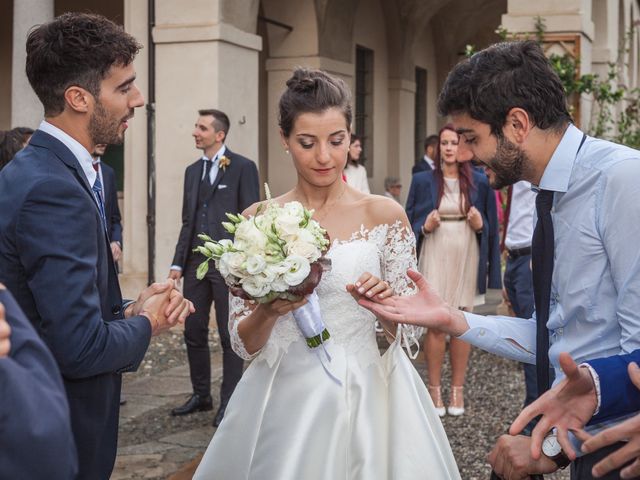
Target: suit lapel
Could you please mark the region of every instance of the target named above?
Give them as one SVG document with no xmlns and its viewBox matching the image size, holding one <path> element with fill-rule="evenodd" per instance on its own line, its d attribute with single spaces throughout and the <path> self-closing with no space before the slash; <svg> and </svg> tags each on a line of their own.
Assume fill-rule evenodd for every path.
<svg viewBox="0 0 640 480">
<path fill-rule="evenodd" d="M 70 168 L 79 182 L 95 202 L 96 208 L 98 208 L 93 192 L 79 163 L 79 162 L 73 153 L 58 139 L 40 130 L 37 130 L 32 137 L 30 141 L 33 145 L 40 146 L 48 149 L 54 153 L 58 158 Z"/>
<path fill-rule="evenodd" d="M 212 185 L 212 194 L 215 194 L 217 188 L 221 180 L 225 174 L 227 169 L 231 168 L 233 154 L 227 147 L 224 156 L 230 159 L 230 164 L 224 169 L 221 167 L 219 167 L 216 177 Z"/>
</svg>

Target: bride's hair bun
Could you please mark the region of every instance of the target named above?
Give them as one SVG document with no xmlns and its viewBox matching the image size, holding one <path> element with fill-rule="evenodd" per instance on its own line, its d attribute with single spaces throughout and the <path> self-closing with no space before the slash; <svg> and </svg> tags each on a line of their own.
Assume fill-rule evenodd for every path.
<svg viewBox="0 0 640 480">
<path fill-rule="evenodd" d="M 301 113 L 319 113 L 331 108 L 339 108 L 345 117 L 347 129 L 350 129 L 352 119 L 351 96 L 350 90 L 344 81 L 321 70 L 302 68 L 296 68 L 292 76 L 286 83 L 287 88 L 281 97 L 279 104 L 279 124 L 285 136 L 289 137 L 296 119 Z"/>
<path fill-rule="evenodd" d="M 299 68 L 294 71 L 293 76 L 286 82 L 287 88 L 292 91 L 298 93 L 309 93 L 315 91 L 318 87 L 318 83 L 317 78 L 315 78 L 311 75 L 311 71 L 303 68 Z"/>
</svg>

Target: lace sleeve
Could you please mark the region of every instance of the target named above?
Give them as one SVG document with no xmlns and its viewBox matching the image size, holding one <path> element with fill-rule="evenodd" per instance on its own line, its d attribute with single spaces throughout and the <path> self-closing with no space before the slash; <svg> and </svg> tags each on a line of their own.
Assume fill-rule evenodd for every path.
<svg viewBox="0 0 640 480">
<path fill-rule="evenodd" d="M 229 293 L 229 330 L 231 345 L 234 352 L 244 360 L 250 360 L 256 357 L 261 352 L 258 351 L 251 355 L 247 352 L 243 342 L 238 333 L 238 324 L 253 312 L 256 303 L 244 300 Z"/>
<path fill-rule="evenodd" d="M 389 226 L 383 251 L 383 261 L 382 270 L 384 279 L 392 288 L 397 295 L 403 296 L 412 295 L 417 291 L 415 285 L 406 274 L 408 268 L 416 269 L 417 265 L 416 254 L 416 240 L 411 228 L 399 221 Z M 419 352 L 420 344 L 419 340 L 423 333 L 424 328 L 400 323 L 396 334 L 412 359 L 416 358 Z"/>
</svg>

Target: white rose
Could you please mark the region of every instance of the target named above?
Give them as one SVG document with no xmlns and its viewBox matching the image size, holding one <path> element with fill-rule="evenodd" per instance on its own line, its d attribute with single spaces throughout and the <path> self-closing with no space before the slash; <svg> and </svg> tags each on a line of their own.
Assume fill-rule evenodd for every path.
<svg viewBox="0 0 640 480">
<path fill-rule="evenodd" d="M 245 221 L 238 225 L 235 235 L 236 243 L 240 242 L 241 243 L 249 248 L 254 252 L 261 252 L 266 246 L 268 240 L 265 234 L 256 227 L 252 221 Z"/>
<path fill-rule="evenodd" d="M 287 245 L 287 251 L 288 255 L 294 255 L 303 257 L 312 263 L 317 260 L 320 256 L 320 252 L 318 248 L 313 244 L 305 241 L 298 240 Z"/>
<path fill-rule="evenodd" d="M 284 275 L 284 281 L 290 286 L 296 286 L 303 282 L 308 276 L 310 272 L 310 263 L 306 258 L 293 255 L 286 258 L 284 262 L 288 267 L 287 271 Z"/>
<path fill-rule="evenodd" d="M 264 296 L 268 294 L 271 290 L 270 284 L 266 282 L 265 278 L 259 275 L 251 276 L 242 279 L 241 284 L 244 291 L 250 295 L 255 298 L 259 298 Z"/>
<path fill-rule="evenodd" d="M 300 230 L 300 226 L 299 226 L 301 219 L 298 217 L 287 213 L 283 213 L 275 219 L 275 225 L 280 237 L 281 237 L 287 240 L 291 237 L 295 236 Z"/>
<path fill-rule="evenodd" d="M 247 276 L 247 272 L 243 270 L 243 265 L 246 260 L 246 256 L 240 252 L 226 252 L 221 257 L 218 266 L 219 271 L 223 277 L 228 277 L 229 275 L 233 275 L 239 278 L 243 278 Z"/>
<path fill-rule="evenodd" d="M 300 202 L 294 201 L 287 203 L 282 207 L 285 213 L 292 216 L 297 217 L 301 222 L 304 218 L 304 208 Z"/>
<path fill-rule="evenodd" d="M 223 246 L 224 251 L 228 251 L 229 249 L 233 247 L 233 243 L 231 240 L 227 239 L 223 239 L 218 242 L 222 248 Z"/>
<path fill-rule="evenodd" d="M 246 264 L 246 268 L 247 272 L 251 275 L 255 275 L 260 273 L 264 271 L 267 265 L 266 260 L 260 255 L 253 255 L 247 258 Z"/>
</svg>

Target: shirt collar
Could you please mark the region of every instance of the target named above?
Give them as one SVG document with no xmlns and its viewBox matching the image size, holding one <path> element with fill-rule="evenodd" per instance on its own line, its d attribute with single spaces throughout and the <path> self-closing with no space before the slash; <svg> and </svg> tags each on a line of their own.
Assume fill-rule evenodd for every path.
<svg viewBox="0 0 640 480">
<path fill-rule="evenodd" d="M 71 151 L 78 161 L 84 173 L 86 178 L 91 186 L 95 183 L 96 173 L 93 167 L 93 158 L 83 145 L 61 129 L 44 120 L 40 124 L 38 129 L 54 137 L 60 141 Z"/>
<path fill-rule="evenodd" d="M 226 150 L 226 146 L 223 144 L 222 146 L 216 153 L 213 157 L 213 159 L 210 159 L 204 155 L 202 156 L 202 160 L 208 161 L 209 160 L 215 160 L 215 163 L 225 154 Z"/>
<path fill-rule="evenodd" d="M 538 188 L 558 192 L 567 192 L 572 171 L 583 136 L 583 132 L 570 123 L 544 171 Z"/>
</svg>

